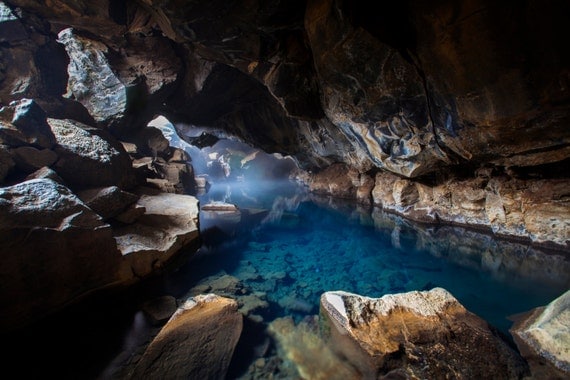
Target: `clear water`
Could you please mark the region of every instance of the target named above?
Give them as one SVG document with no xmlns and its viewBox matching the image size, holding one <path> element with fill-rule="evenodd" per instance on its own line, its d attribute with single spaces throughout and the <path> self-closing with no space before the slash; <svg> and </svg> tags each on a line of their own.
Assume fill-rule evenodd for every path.
<svg viewBox="0 0 570 380">
<path fill-rule="evenodd" d="M 327 290 L 343 290 L 371 297 L 379 297 L 385 294 L 442 287 L 448 290 L 468 309 L 485 319 L 507 335 L 512 323 L 509 317 L 548 303 L 570 288 L 570 265 L 567 252 L 559 253 L 540 252 L 526 245 L 498 240 L 489 235 L 454 227 L 419 225 L 374 208 L 368 209 L 349 202 L 314 196 L 290 182 L 261 182 L 214 183 L 207 193 L 199 196 L 202 205 L 212 201 L 225 201 L 237 204 L 242 212 L 239 222 L 232 218 L 212 218 L 202 211 L 200 218 L 203 247 L 175 271 L 118 296 L 102 295 L 17 335 L 3 338 L 10 351 L 6 361 L 8 368 L 24 378 L 117 379 L 129 361 L 137 356 L 156 330 L 141 318 L 140 306 L 144 301 L 165 294 L 183 298 L 191 294 L 214 291 L 243 301 L 255 298 L 264 302 L 252 306 L 244 321 L 244 330 L 228 375 L 230 379 L 274 378 L 300 378 L 284 368 L 286 361 L 265 328 L 277 319 L 290 315 L 298 324 L 319 312 L 319 296 Z M 264 374 L 252 376 L 251 364 L 261 357 L 265 358 Z M 228 288 L 209 286 L 215 282 L 229 284 Z M 221 280 L 235 277 L 238 284 Z"/>
<path fill-rule="evenodd" d="M 260 294 L 268 303 L 269 307 L 250 313 L 261 315 L 264 324 L 282 316 L 291 316 L 298 322 L 308 315 L 318 314 L 320 294 L 329 290 L 342 290 L 372 297 L 380 297 L 385 294 L 442 287 L 448 290 L 468 309 L 488 321 L 508 337 L 513 315 L 547 304 L 570 287 L 570 265 L 563 255 L 543 253 L 525 245 L 494 240 L 490 235 L 459 228 L 418 225 L 376 209 L 365 209 L 355 204 L 308 194 L 293 184 L 281 182 L 260 182 L 253 185 L 239 183 L 214 185 L 207 194 L 200 196 L 201 205 L 213 200 L 234 203 L 247 215 L 239 222 L 208 218 L 203 212 L 200 220 L 204 241 L 202 249 L 178 274 L 173 283 L 184 284 L 185 289 L 227 275 L 236 277 L 248 294 Z M 263 214 L 247 217 L 251 208 L 269 210 Z"/>
</svg>

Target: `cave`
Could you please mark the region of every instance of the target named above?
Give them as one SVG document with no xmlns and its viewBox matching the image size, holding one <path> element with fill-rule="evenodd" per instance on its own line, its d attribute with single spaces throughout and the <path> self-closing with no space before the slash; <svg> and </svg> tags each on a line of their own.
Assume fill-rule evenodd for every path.
<svg viewBox="0 0 570 380">
<path fill-rule="evenodd" d="M 563 379 L 569 377 L 570 231 L 570 53 L 568 48 L 570 2 L 564 1 L 415 0 L 370 2 L 334 0 L 157 1 L 153 0 L 0 0 L 0 242 L 0 333 L 8 348 L 6 371 L 20 378 L 127 379 L 135 378 L 242 379 L 313 379 L 448 378 Z"/>
</svg>

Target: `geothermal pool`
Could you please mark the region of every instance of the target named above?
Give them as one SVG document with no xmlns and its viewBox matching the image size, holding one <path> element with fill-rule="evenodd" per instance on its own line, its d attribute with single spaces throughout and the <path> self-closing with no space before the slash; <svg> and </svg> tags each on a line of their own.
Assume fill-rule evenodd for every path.
<svg viewBox="0 0 570 380">
<path fill-rule="evenodd" d="M 171 279 L 170 291 L 175 291 L 171 283 L 183 285 L 178 293 L 194 287 L 193 295 L 203 291 L 215 291 L 239 298 L 241 294 L 256 295 L 268 303 L 247 312 L 252 319 L 263 325 L 289 315 L 297 324 L 308 316 L 318 314 L 320 294 L 328 290 L 342 290 L 372 297 L 379 297 L 385 294 L 442 287 L 448 290 L 468 309 L 486 320 L 510 338 L 509 329 L 514 315 L 548 303 L 568 289 L 570 282 L 570 265 L 561 256 L 546 254 L 522 244 L 496 240 L 491 235 L 455 227 L 419 225 L 373 208 L 366 208 L 349 202 L 311 195 L 291 182 L 259 182 L 252 184 L 240 182 L 214 184 L 208 193 L 199 197 L 202 205 L 212 201 L 223 201 L 235 204 L 241 209 L 241 218 L 217 216 L 202 212 L 200 220 L 204 243 L 197 255 Z M 246 369 L 247 363 L 234 362 L 230 372 L 231 377 L 251 378 Z M 256 358 L 253 353 L 237 360 L 248 361 Z M 263 329 L 250 329 L 249 334 L 263 334 Z M 258 336 L 249 342 L 263 342 Z"/>
<path fill-rule="evenodd" d="M 354 203 L 309 194 L 302 188 L 289 181 L 227 182 L 213 183 L 207 193 L 199 196 L 201 205 L 214 201 L 224 201 L 238 205 L 241 214 L 217 216 L 201 211 L 200 222 L 203 244 L 199 251 L 187 258 L 177 270 L 117 296 L 103 295 L 54 317 L 22 334 L 5 340 L 10 352 L 5 362 L 24 378 L 44 378 L 52 375 L 62 379 L 119 379 L 126 365 L 134 361 L 157 328 L 147 324 L 140 310 L 143 301 L 167 294 L 181 299 L 202 292 L 213 292 L 238 299 L 246 314 L 243 332 L 228 373 L 228 379 L 272 378 L 277 379 L 299 378 L 295 373 L 295 365 L 285 358 L 286 351 L 272 335 L 269 327 L 279 320 L 291 318 L 291 334 L 296 326 L 314 327 L 321 293 L 328 290 L 343 290 L 371 297 L 414 290 L 426 290 L 438 286 L 447 289 L 468 309 L 485 319 L 508 337 L 512 316 L 546 304 L 570 288 L 570 263 L 559 254 L 540 251 L 524 244 L 499 240 L 488 234 L 455 227 L 416 224 L 378 209 L 359 206 Z M 302 355 L 316 363 L 320 352 L 308 351 Z"/>
</svg>

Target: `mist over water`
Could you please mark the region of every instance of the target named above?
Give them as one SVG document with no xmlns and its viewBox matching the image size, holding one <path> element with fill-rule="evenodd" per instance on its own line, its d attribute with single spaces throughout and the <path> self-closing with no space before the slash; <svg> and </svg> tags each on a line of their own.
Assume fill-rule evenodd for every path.
<svg viewBox="0 0 570 380">
<path fill-rule="evenodd" d="M 303 187 L 286 179 L 295 167 L 293 161 L 270 155 L 238 142 L 223 139 L 210 146 L 199 149 L 182 141 L 170 126 L 162 130 L 173 145 L 185 149 L 191 157 L 196 174 L 205 176 L 212 186 L 207 191 L 198 195 L 201 207 L 214 201 L 235 204 L 240 210 L 236 213 L 200 212 L 200 227 L 203 244 L 199 251 L 177 271 L 168 276 L 164 292 L 183 298 L 203 292 L 213 292 L 237 299 L 248 322 L 241 338 L 258 353 L 243 354 L 244 347 L 239 347 L 229 376 L 247 378 L 246 369 L 255 358 L 277 354 L 267 348 L 268 337 L 265 328 L 277 320 L 290 316 L 297 324 L 319 313 L 319 298 L 324 291 L 342 290 L 370 297 L 440 287 L 447 289 L 469 310 L 486 320 L 510 339 L 509 330 L 513 316 L 547 304 L 570 288 L 570 263 L 563 256 L 541 251 L 524 244 L 495 239 L 492 235 L 462 228 L 442 225 L 421 225 L 373 207 L 369 208 L 350 202 L 311 194 Z"/>
<path fill-rule="evenodd" d="M 260 181 L 249 183 L 233 183 L 214 185 L 208 194 L 201 196 L 204 203 L 214 200 L 235 203 L 246 214 L 248 209 L 266 208 L 266 213 L 254 220 L 245 217 L 239 222 L 230 222 L 202 215 L 200 221 L 205 244 L 189 265 L 195 278 L 227 274 L 236 277 L 254 291 L 265 293 L 274 313 L 271 317 L 291 315 L 298 319 L 318 311 L 318 301 L 323 291 L 343 290 L 371 297 L 414 290 L 428 290 L 436 286 L 446 288 L 465 306 L 507 334 L 511 323 L 508 317 L 548 303 L 563 293 L 570 284 L 569 263 L 561 257 L 540 253 L 523 244 L 495 240 L 491 235 L 451 226 L 422 226 L 376 209 L 366 209 L 352 203 L 311 195 L 295 184 L 284 181 Z"/>
</svg>

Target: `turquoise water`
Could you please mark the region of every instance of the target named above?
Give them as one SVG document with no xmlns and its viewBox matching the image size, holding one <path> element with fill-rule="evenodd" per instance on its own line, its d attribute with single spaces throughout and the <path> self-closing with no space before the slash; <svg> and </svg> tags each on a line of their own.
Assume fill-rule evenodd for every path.
<svg viewBox="0 0 570 380">
<path fill-rule="evenodd" d="M 175 271 L 149 281 L 144 285 L 117 295 L 101 295 L 14 336 L 4 337 L 4 341 L 10 348 L 6 364 L 23 378 L 97 379 L 120 378 L 107 375 L 125 368 L 157 331 L 158 327 L 149 325 L 141 315 L 141 306 L 146 300 L 169 294 L 180 299 L 203 292 L 213 292 L 237 299 L 245 316 L 243 331 L 228 374 L 228 379 L 299 379 L 268 329 L 277 320 L 290 316 L 298 325 L 312 321 L 319 310 L 319 297 L 326 290 L 343 290 L 371 297 L 379 297 L 385 294 L 442 287 L 448 290 L 468 309 L 488 321 L 507 336 L 512 322 L 508 317 L 548 303 L 570 288 L 570 264 L 563 255 L 542 252 L 525 245 L 495 239 L 490 235 L 448 226 L 419 225 L 374 208 L 364 208 L 353 203 L 309 194 L 303 189 L 289 182 L 259 182 L 214 183 L 207 194 L 199 195 L 201 206 L 213 200 L 238 204 L 241 215 L 215 218 L 201 211 L 200 224 L 203 241 L 202 247 Z M 315 352 L 304 352 L 305 357 L 314 358 Z M 252 362 L 259 366 L 252 372 Z M 30 357 L 34 362 L 33 367 L 28 365 Z"/>
<path fill-rule="evenodd" d="M 207 194 L 200 196 L 202 206 L 211 200 L 235 203 L 242 212 L 241 219 L 213 218 L 202 212 L 200 223 L 204 241 L 202 248 L 177 275 L 176 283 L 188 288 L 197 287 L 195 292 L 209 290 L 239 298 L 242 294 L 256 294 L 268 304 L 249 313 L 256 321 L 267 324 L 276 318 L 291 316 L 297 323 L 310 315 L 318 314 L 320 294 L 329 290 L 343 290 L 371 297 L 380 297 L 385 294 L 442 287 L 448 290 L 468 309 L 491 323 L 509 338 L 508 330 L 512 324 L 511 316 L 548 303 L 570 288 L 570 265 L 563 255 L 542 252 L 523 244 L 496 240 L 491 235 L 456 227 L 419 225 L 374 208 L 364 208 L 353 203 L 309 194 L 293 184 L 282 182 L 259 182 L 252 186 L 240 183 L 214 185 Z M 233 276 L 239 280 L 239 289 L 210 288 L 203 285 Z"/>
</svg>

